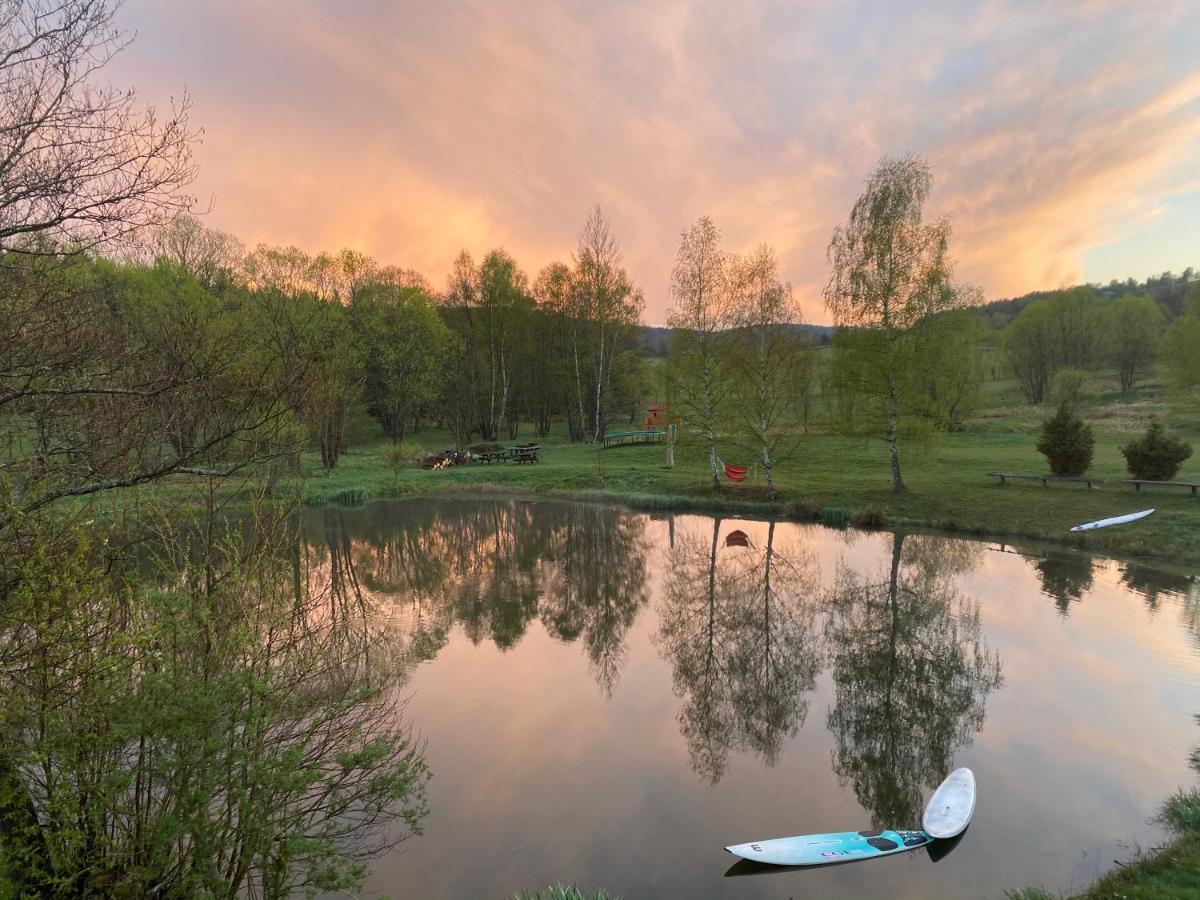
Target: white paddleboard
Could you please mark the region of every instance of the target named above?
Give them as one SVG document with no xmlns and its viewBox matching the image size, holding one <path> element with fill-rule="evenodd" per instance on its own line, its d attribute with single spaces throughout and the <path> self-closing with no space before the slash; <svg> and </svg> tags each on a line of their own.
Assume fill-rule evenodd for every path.
<svg viewBox="0 0 1200 900">
<path fill-rule="evenodd" d="M 1071 527 L 1070 531 L 1075 532 L 1079 532 L 1097 529 L 1136 521 L 1146 517 L 1155 512 L 1155 508 L 1148 509 L 1125 515 L 1103 519 Z"/>
<path fill-rule="evenodd" d="M 952 838 L 962 833 L 970 822 L 974 810 L 976 798 L 976 785 L 973 773 L 969 768 L 959 768 L 952 772 L 937 788 L 926 807 L 923 816 L 923 829 L 932 837 L 938 839 Z"/>
</svg>

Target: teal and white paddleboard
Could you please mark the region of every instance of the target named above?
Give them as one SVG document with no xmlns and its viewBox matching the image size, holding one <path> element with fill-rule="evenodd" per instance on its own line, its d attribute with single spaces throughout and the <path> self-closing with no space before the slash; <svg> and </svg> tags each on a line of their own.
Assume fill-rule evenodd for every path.
<svg viewBox="0 0 1200 900">
<path fill-rule="evenodd" d="M 918 848 L 928 844 L 934 839 L 922 831 L 905 831 L 883 830 L 804 835 L 758 841 L 725 847 L 728 852 L 747 860 L 775 865 L 792 866 L 824 865 L 880 857 Z"/>
</svg>

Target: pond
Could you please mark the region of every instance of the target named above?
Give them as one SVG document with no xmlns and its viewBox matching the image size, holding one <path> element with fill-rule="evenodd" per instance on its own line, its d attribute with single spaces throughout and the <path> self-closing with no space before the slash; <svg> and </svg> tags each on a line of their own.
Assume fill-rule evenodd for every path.
<svg viewBox="0 0 1200 900">
<path fill-rule="evenodd" d="M 1187 759 L 1200 734 L 1194 714 L 1200 709 L 1200 585 L 1195 575 L 1056 549 L 926 535 L 840 531 L 813 525 L 691 515 L 648 515 L 602 505 L 485 498 L 410 501 L 306 512 L 299 555 L 307 579 L 352 595 L 404 667 L 395 697 L 424 741 L 432 773 L 425 831 L 374 861 L 368 889 L 393 896 L 497 897 L 558 882 L 604 888 L 623 897 L 997 897 L 1007 888 L 1041 884 L 1052 891 L 1080 889 L 1120 858 L 1163 841 L 1164 833 L 1152 820 L 1160 801 L 1194 777 Z M 922 850 L 852 866 L 745 873 L 722 848 L 730 843 L 810 832 L 917 826 L 930 789 L 956 766 L 971 766 L 980 783 L 976 818 L 963 839 L 941 858 Z"/>
</svg>

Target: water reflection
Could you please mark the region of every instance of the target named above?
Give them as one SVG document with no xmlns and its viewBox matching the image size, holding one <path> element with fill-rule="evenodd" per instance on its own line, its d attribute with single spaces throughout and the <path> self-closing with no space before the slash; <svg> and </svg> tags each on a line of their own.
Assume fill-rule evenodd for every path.
<svg viewBox="0 0 1200 900">
<path fill-rule="evenodd" d="M 1034 561 L 1034 567 L 1041 579 L 1043 592 L 1055 601 L 1056 605 L 1063 616 L 1068 615 L 1071 603 L 1078 603 L 1093 586 L 1093 571 L 1094 563 L 1091 557 L 1069 551 L 1051 550 L 1043 557 Z"/>
<path fill-rule="evenodd" d="M 916 823 L 922 798 L 921 787 L 935 787 L 951 770 L 955 751 L 968 743 L 983 725 L 987 695 L 1001 684 L 999 659 L 981 642 L 979 605 L 956 592 L 950 576 L 972 564 L 973 545 L 961 541 L 896 534 L 891 537 L 890 565 L 885 577 L 865 576 L 844 565 L 838 573 L 825 634 L 837 694 L 826 724 L 837 740 L 833 766 L 840 777 L 852 783 L 859 802 L 871 812 L 876 827 L 907 827 Z"/>
<path fill-rule="evenodd" d="M 809 703 L 805 695 L 813 689 L 820 662 L 820 647 L 813 627 L 815 608 L 811 594 L 815 580 L 815 561 L 794 541 L 780 547 L 776 523 L 770 523 L 762 547 L 755 547 L 741 530 L 732 531 L 733 540 L 720 543 L 721 519 L 715 519 L 707 536 L 693 530 L 677 536 L 668 555 L 668 576 L 659 613 L 658 644 L 672 667 L 675 692 L 684 702 L 677 716 L 695 772 L 713 784 L 724 775 L 730 749 L 749 749 L 773 765 L 784 737 L 794 734 L 806 718 Z"/>
<path fill-rule="evenodd" d="M 1160 800 L 1188 776 L 1182 762 L 1191 745 L 1198 647 L 1171 609 L 1195 625 L 1200 591 L 1150 571 L 1055 550 L 1043 561 L 1025 545 L 982 558 L 979 543 L 922 536 L 864 535 L 802 525 L 678 515 L 656 519 L 609 507 L 487 498 L 408 502 L 307 513 L 296 568 L 300 578 L 338 586 L 337 615 L 383 637 L 370 651 L 386 663 L 380 644 L 392 644 L 414 723 L 430 736 L 431 812 L 427 838 L 377 864 L 374 890 L 420 896 L 497 896 L 563 879 L 603 887 L 623 896 L 990 896 L 1013 884 L 1046 883 L 1057 889 L 1090 880 L 1127 845 L 1159 840 L 1150 820 Z M 971 764 L 987 788 L 977 832 L 938 867 L 918 853 L 890 863 L 721 881 L 724 845 L 736 839 L 868 825 L 915 825 L 925 796 L 948 769 Z M 1072 608 L 1093 580 L 1105 603 L 1067 618 L 1039 592 L 1039 583 Z M 1046 825 L 1031 836 L 1030 815 Z"/>
<path fill-rule="evenodd" d="M 619 678 L 627 633 L 647 599 L 644 519 L 610 507 L 560 503 L 536 504 L 504 500 L 454 504 L 452 514 L 442 504 L 425 502 L 372 508 L 370 523 L 361 522 L 363 514 L 334 509 L 322 511 L 322 530 L 318 533 L 310 516 L 301 553 L 309 579 L 327 583 L 332 592 L 354 597 L 345 604 L 395 628 L 393 644 L 411 664 L 431 659 L 448 640 L 452 626 L 457 624 L 474 644 L 489 640 L 502 651 L 516 647 L 534 620 L 540 620 L 548 632 L 563 642 L 581 641 L 598 687 L 610 696 Z M 347 523 L 353 517 L 359 532 L 351 537 Z"/>
<path fill-rule="evenodd" d="M 539 612 L 541 621 L 552 635 L 567 642 L 582 639 L 594 677 L 606 696 L 610 696 L 618 680 L 625 655 L 625 637 L 648 598 L 643 519 L 599 506 L 563 506 L 554 508 L 551 518 L 557 525 L 547 557 L 550 564 L 542 582 L 547 590 Z"/>
<path fill-rule="evenodd" d="M 1157 611 L 1162 597 L 1169 596 L 1185 598 L 1197 584 L 1193 576 L 1169 571 L 1156 567 L 1132 561 L 1123 564 L 1121 571 L 1121 582 L 1131 590 L 1141 595 L 1150 611 Z"/>
</svg>

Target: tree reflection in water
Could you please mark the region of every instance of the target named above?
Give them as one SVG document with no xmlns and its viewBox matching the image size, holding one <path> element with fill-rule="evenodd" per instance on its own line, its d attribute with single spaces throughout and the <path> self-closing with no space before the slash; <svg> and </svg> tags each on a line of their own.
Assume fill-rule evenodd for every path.
<svg viewBox="0 0 1200 900">
<path fill-rule="evenodd" d="M 606 696 L 612 696 L 625 656 L 625 638 L 639 610 L 647 601 L 644 519 L 598 506 L 563 506 L 555 509 L 552 547 L 547 556 L 551 563 L 543 581 L 546 591 L 539 616 L 549 633 L 563 641 L 583 640 L 593 674 Z"/>
<path fill-rule="evenodd" d="M 410 664 L 433 658 L 448 639 L 451 626 L 457 623 L 474 644 L 489 639 L 501 650 L 516 646 L 535 617 L 559 641 L 582 640 L 594 677 L 605 694 L 610 696 L 619 678 L 627 634 L 647 597 L 643 518 L 612 507 L 500 500 L 455 502 L 451 508 L 439 503 L 408 503 L 374 509 L 360 536 L 350 539 L 344 511 L 326 511 L 323 531 L 315 534 L 310 525 L 302 553 L 307 577 L 347 595 L 343 607 L 365 609 L 365 615 L 391 631 L 388 643 Z"/>
<path fill-rule="evenodd" d="M 1143 597 L 1149 612 L 1156 612 L 1164 595 L 1181 599 L 1185 599 L 1197 584 L 1195 576 L 1172 571 L 1134 561 L 1128 561 L 1122 564 L 1121 573 L 1121 582 L 1132 591 Z"/>
<path fill-rule="evenodd" d="M 1078 553 L 1051 550 L 1042 558 L 1035 561 L 1034 566 L 1042 582 L 1043 592 L 1054 600 L 1059 610 L 1064 616 L 1068 614 L 1071 603 L 1081 601 L 1084 595 L 1092 589 L 1094 563 L 1091 557 Z"/>
<path fill-rule="evenodd" d="M 984 724 L 986 696 L 1001 684 L 999 659 L 981 643 L 978 605 L 957 593 L 949 577 L 970 567 L 975 547 L 966 541 L 893 535 L 890 568 L 884 578 L 868 579 L 843 566 L 838 575 L 825 634 L 835 685 L 835 702 L 828 715 L 828 727 L 837 740 L 833 766 L 841 778 L 851 781 L 859 802 L 871 812 L 876 827 L 902 827 L 916 824 L 923 786 L 933 787 L 950 772 L 955 751 L 967 745 Z"/>
<path fill-rule="evenodd" d="M 808 698 L 820 666 L 820 651 L 813 624 L 815 611 L 810 597 L 815 579 L 815 560 L 799 545 L 779 546 L 775 522 L 770 523 L 763 547 L 720 546 L 721 519 L 715 519 L 708 536 L 690 530 L 678 535 L 668 555 L 669 572 L 661 605 L 658 644 L 672 666 L 675 692 L 683 701 L 678 718 L 694 770 L 713 784 L 723 778 L 730 749 L 751 749 L 773 765 L 784 738 L 796 733 L 808 713 Z"/>
</svg>

